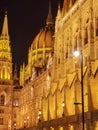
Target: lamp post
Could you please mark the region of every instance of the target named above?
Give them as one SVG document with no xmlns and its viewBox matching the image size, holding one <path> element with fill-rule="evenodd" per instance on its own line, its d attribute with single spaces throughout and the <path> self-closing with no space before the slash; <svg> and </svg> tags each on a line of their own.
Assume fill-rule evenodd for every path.
<svg viewBox="0 0 98 130">
<path fill-rule="evenodd" d="M 82 104 L 81 102 L 82 108 L 82 130 L 84 130 L 84 92 L 83 79 L 83 55 L 81 50 L 80 54 L 78 51 L 75 51 L 74 54 L 77 58 L 78 55 L 80 58 L 80 62 L 81 76 L 81 94 Z"/>
</svg>

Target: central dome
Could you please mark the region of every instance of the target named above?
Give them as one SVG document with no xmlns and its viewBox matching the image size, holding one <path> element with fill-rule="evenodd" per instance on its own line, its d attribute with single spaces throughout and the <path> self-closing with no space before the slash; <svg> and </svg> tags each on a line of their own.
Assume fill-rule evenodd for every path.
<svg viewBox="0 0 98 130">
<path fill-rule="evenodd" d="M 51 4 L 50 0 L 49 1 L 49 10 L 48 15 L 46 20 L 46 24 L 35 37 L 31 44 L 30 48 L 29 46 L 28 55 L 28 62 L 26 66 L 27 67 L 25 67 L 24 63 L 22 68 L 21 66 L 20 78 L 21 76 L 21 85 L 24 81 L 24 76 L 25 78 L 25 80 L 27 80 L 31 78 L 31 76 L 33 80 L 36 76 L 37 76 L 43 72 L 47 69 L 47 65 L 49 60 L 49 58 L 52 53 L 54 40 L 53 36 L 54 34 L 54 23 L 52 17 L 51 8 Z"/>
<path fill-rule="evenodd" d="M 44 29 L 41 29 L 41 30 L 37 35 L 33 41 L 31 45 L 31 55 L 33 56 L 31 56 L 33 60 L 32 61 L 33 65 L 36 67 L 40 67 L 40 68 L 44 66 L 42 65 L 45 65 L 47 61 L 47 57 L 48 58 L 50 53 L 51 53 L 53 46 L 53 40 L 54 30 L 54 26 L 52 25 L 46 25 Z"/>
<path fill-rule="evenodd" d="M 40 30 L 41 31 L 37 34 L 32 43 L 31 46 L 29 54 L 29 63 L 31 63 L 34 67 L 39 68 L 43 68 L 43 66 L 45 66 L 47 62 L 47 60 L 53 48 L 53 44 L 54 40 L 53 42 L 54 28 L 54 23 L 52 17 L 51 9 L 51 5 L 49 2 L 49 11 L 48 16 L 46 20 L 46 24 L 44 28 Z"/>
<path fill-rule="evenodd" d="M 53 39 L 53 35 L 54 31 L 52 27 L 45 27 L 45 29 L 42 29 L 35 38 L 32 44 L 32 48 L 31 46 L 32 50 L 34 50 L 44 48 L 51 48 L 52 46 Z"/>
</svg>

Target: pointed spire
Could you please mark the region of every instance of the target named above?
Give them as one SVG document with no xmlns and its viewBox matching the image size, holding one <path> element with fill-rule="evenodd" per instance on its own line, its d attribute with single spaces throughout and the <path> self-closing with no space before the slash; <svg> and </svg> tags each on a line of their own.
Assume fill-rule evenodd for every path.
<svg viewBox="0 0 98 130">
<path fill-rule="evenodd" d="M 8 24 L 7 11 L 5 11 L 5 15 L 3 25 L 1 36 L 1 39 L 5 40 L 9 40 L 8 28 Z"/>
<path fill-rule="evenodd" d="M 49 0 L 49 10 L 48 15 L 46 20 L 46 24 L 49 25 L 53 25 L 53 21 L 51 9 L 51 0 Z"/>
<path fill-rule="evenodd" d="M 58 3 L 58 8 L 57 17 L 58 21 L 62 16 L 61 8 L 60 7 L 60 3 Z"/>
<path fill-rule="evenodd" d="M 56 33 L 59 28 L 59 21 L 61 20 L 62 14 L 60 6 L 60 3 L 58 3 L 58 7 L 56 19 L 55 24 L 55 31 Z"/>
</svg>

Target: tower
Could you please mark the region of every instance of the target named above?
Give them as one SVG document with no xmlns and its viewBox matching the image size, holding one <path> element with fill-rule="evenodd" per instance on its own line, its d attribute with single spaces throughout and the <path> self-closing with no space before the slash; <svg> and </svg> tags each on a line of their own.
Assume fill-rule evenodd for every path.
<svg viewBox="0 0 98 130">
<path fill-rule="evenodd" d="M 2 32 L 0 38 L 0 66 L 3 66 L 1 67 L 0 68 L 0 80 L 7 81 L 11 80 L 12 76 L 12 57 L 11 52 L 10 41 L 8 31 L 8 25 L 7 12 L 5 12 L 5 15 L 3 25 Z"/>
<path fill-rule="evenodd" d="M 8 25 L 7 12 L 5 12 L 4 23 L 3 21 L 3 26 L 0 38 L 0 130 L 7 130 L 11 128 L 11 114 L 12 110 L 11 112 L 12 104 L 12 56 L 11 51 L 10 40 L 8 30 Z"/>
</svg>

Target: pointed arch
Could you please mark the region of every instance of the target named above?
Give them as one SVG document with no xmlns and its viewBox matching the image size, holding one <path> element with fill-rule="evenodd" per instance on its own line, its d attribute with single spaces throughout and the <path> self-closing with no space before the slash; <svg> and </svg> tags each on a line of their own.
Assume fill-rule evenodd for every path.
<svg viewBox="0 0 98 130">
<path fill-rule="evenodd" d="M 0 97 L 0 104 L 3 105 L 5 104 L 5 95 L 3 93 Z"/>
</svg>

